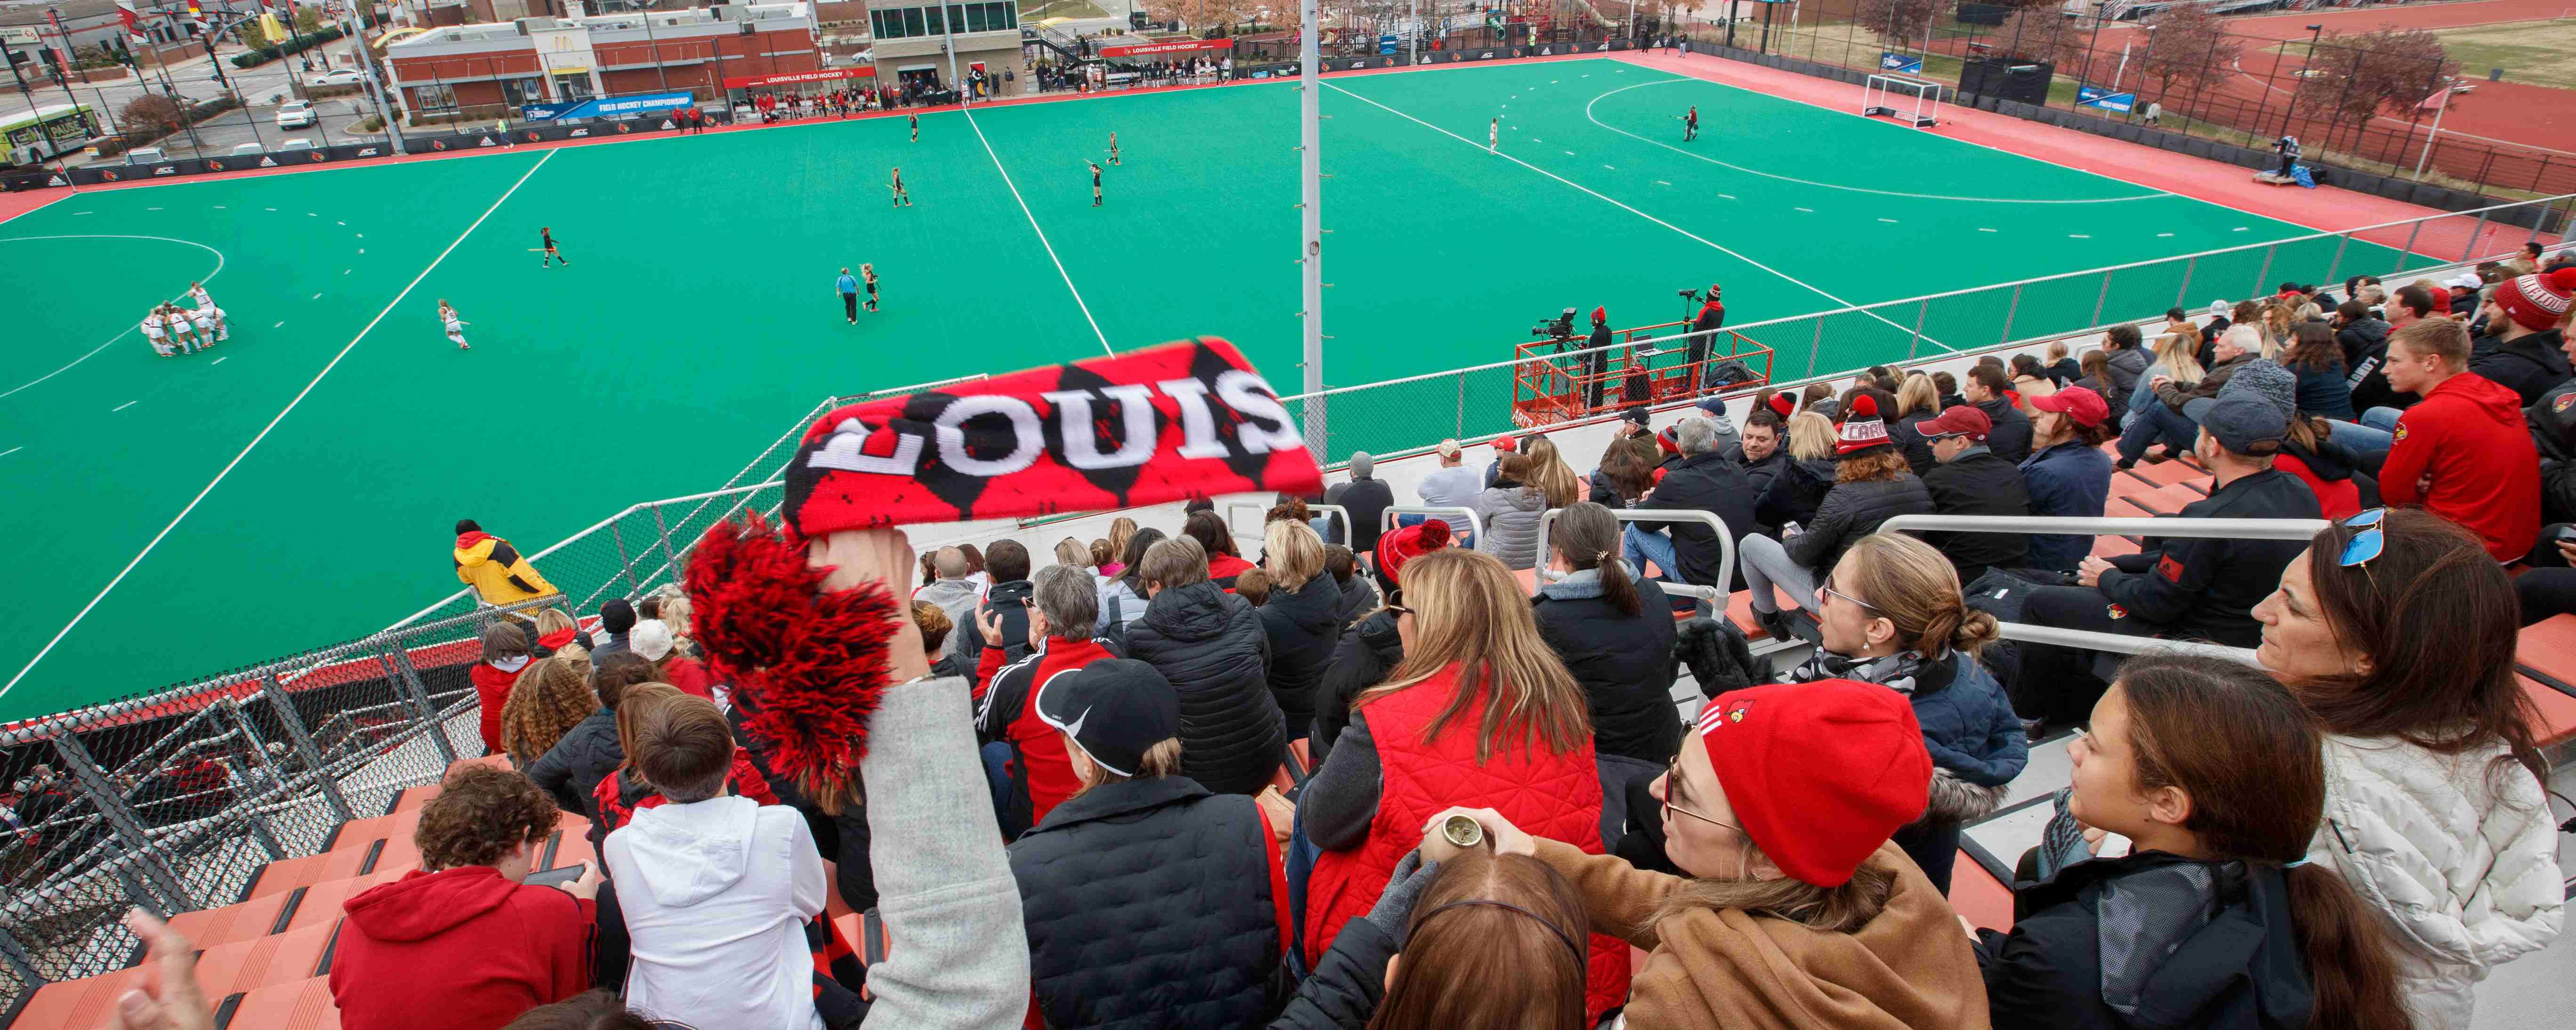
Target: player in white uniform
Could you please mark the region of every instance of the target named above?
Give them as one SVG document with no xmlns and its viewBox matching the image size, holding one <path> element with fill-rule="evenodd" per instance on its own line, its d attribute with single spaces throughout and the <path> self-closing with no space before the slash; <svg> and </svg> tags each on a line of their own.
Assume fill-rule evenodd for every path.
<svg viewBox="0 0 2576 1030">
<path fill-rule="evenodd" d="M 208 292 L 200 282 L 192 281 L 189 293 L 193 306 L 201 309 L 213 306 Z"/>
<path fill-rule="evenodd" d="M 470 349 L 463 336 L 463 327 L 471 323 L 464 322 L 446 300 L 439 300 L 439 316 L 443 324 L 448 338 L 457 343 L 460 349 Z"/>
<path fill-rule="evenodd" d="M 1499 118 L 1495 117 L 1489 127 L 1489 153 L 1496 152 L 1499 138 Z"/>
<path fill-rule="evenodd" d="M 202 343 L 198 338 L 194 327 L 186 313 L 174 304 L 163 304 L 162 310 L 173 340 L 190 353 L 203 349 Z"/>
<path fill-rule="evenodd" d="M 219 340 L 216 331 L 220 313 L 210 303 L 195 309 L 189 317 L 200 340 L 200 347 L 209 347 Z"/>
<path fill-rule="evenodd" d="M 160 356 L 177 356 L 178 352 L 166 337 L 165 322 L 161 309 L 156 307 L 149 311 L 141 322 L 139 327 L 147 342 Z"/>
</svg>

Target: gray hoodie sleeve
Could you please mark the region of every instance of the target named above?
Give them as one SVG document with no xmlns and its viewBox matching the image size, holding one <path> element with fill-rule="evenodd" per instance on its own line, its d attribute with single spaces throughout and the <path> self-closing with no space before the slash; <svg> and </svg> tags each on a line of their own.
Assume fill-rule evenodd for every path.
<svg viewBox="0 0 2576 1030">
<path fill-rule="evenodd" d="M 957 702 L 969 692 L 967 681 L 953 677 L 892 687 L 870 722 L 869 751 L 861 765 L 868 796 L 866 814 L 872 839 L 902 845 L 878 850 L 872 857 L 889 944 L 889 957 L 872 968 L 867 983 L 876 997 L 864 1026 L 908 1030 L 1011 1030 L 1025 1015 L 1031 974 L 1020 899 L 979 763 L 968 707 Z"/>
</svg>

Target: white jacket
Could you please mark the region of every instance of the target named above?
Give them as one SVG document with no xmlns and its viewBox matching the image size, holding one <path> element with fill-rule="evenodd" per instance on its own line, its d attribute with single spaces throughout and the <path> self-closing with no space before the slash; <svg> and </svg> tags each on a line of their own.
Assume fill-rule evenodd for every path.
<svg viewBox="0 0 2576 1030">
<path fill-rule="evenodd" d="M 2327 793 L 2325 821 L 2311 844 L 2309 860 L 2336 869 L 2368 904 L 2382 914 L 2398 950 L 2402 987 L 2423 1029 L 2468 1030 L 2474 998 L 2472 988 L 2492 967 L 2548 946 L 2562 928 L 2564 884 L 2555 856 L 2555 832 L 2540 782 L 2518 765 L 2492 768 L 2507 750 L 2501 745 L 2445 756 L 2393 738 L 2327 737 L 2324 751 Z"/>
<path fill-rule="evenodd" d="M 701 1027 L 823 1028 L 813 1000 L 813 964 L 802 926 L 826 906 L 823 864 L 801 816 L 792 807 L 759 805 L 748 798 L 725 796 L 690 804 L 673 804 L 637 811 L 628 824 L 608 836 L 603 853 L 632 942 L 633 959 L 624 992 L 628 1004 L 655 1017 Z"/>
</svg>

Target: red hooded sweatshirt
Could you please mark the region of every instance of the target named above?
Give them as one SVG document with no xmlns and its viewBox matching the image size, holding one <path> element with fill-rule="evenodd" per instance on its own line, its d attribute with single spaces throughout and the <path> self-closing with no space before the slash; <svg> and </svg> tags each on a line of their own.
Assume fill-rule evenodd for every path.
<svg viewBox="0 0 2576 1030">
<path fill-rule="evenodd" d="M 329 983 L 345 1030 L 405 1030 L 431 1022 L 448 1030 L 498 1030 L 531 1008 L 571 998 L 590 987 L 595 905 L 553 888 L 512 883 L 489 866 L 465 866 L 432 873 L 414 871 L 399 880 L 372 888 L 344 902 L 347 919 L 336 941 Z"/>
<path fill-rule="evenodd" d="M 2464 526 L 2481 537 L 2490 556 L 2503 563 L 2525 558 L 2541 527 L 2537 452 L 2525 427 L 2517 392 L 2476 374 L 2462 372 L 2434 388 L 2401 416 L 2379 481 L 2383 501 L 2392 506 L 2415 504 Z M 2418 479 L 2429 476 L 2430 488 L 2419 492 Z"/>
</svg>

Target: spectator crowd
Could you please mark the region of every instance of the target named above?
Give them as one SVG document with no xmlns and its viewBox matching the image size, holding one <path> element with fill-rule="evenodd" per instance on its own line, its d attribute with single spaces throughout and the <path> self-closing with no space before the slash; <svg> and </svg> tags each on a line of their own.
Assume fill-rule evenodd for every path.
<svg viewBox="0 0 2576 1030">
<path fill-rule="evenodd" d="M 1277 498 L 1252 537 L 1201 501 L 1167 527 L 1121 517 L 1102 539 L 944 546 L 862 570 L 904 598 L 860 775 L 829 792 L 793 775 L 691 631 L 695 598 L 676 589 L 607 604 L 581 624 L 559 609 L 493 623 L 471 672 L 493 765 L 460 766 L 420 816 L 421 870 L 350 898 L 330 977 L 344 1027 L 526 1027 L 1595 1027 L 1619 1019 L 1639 1027 L 2469 1027 L 2477 982 L 2558 935 L 2566 906 L 2535 723 L 2513 669 L 2519 627 L 2576 608 L 2576 379 L 2566 338 L 2576 267 L 2527 255 L 2453 282 L 2301 287 L 2107 333 L 2099 350 L 1987 357 L 1960 376 L 1874 368 L 1843 390 L 1760 391 L 1740 423 L 1712 399 L 1659 433 L 1638 409 L 1585 472 L 1546 434 L 1497 438 L 1484 468 L 1443 440 L 1407 499 L 1360 453 L 1326 494 Z M 2101 517 L 2116 476 L 2181 461 L 2210 478 L 2175 519 L 2323 519 L 2309 538 L 1889 531 L 1905 515 Z M 1970 929 L 1950 901 L 1962 828 L 2005 805 L 2036 744 L 2079 726 L 2040 846 L 2015 857 L 2010 929 Z M 2253 664 L 2170 650 L 2130 656 L 2000 639 L 1999 621 L 2252 648 Z M 458 524 L 457 571 L 488 601 L 548 592 L 505 540 Z M 191 1005 L 186 942 L 139 916 L 161 974 L 118 1014 L 140 1027 Z M 586 819 L 600 861 L 573 874 L 534 871 L 561 812 Z M 884 935 L 851 941 L 829 915 L 835 899 Z M 1686 669 L 1702 693 L 1686 717 L 1673 692 Z M 1749 590 L 1749 627 L 1718 610 Z M 1457 513 L 1382 514 L 1405 501 Z"/>
</svg>

